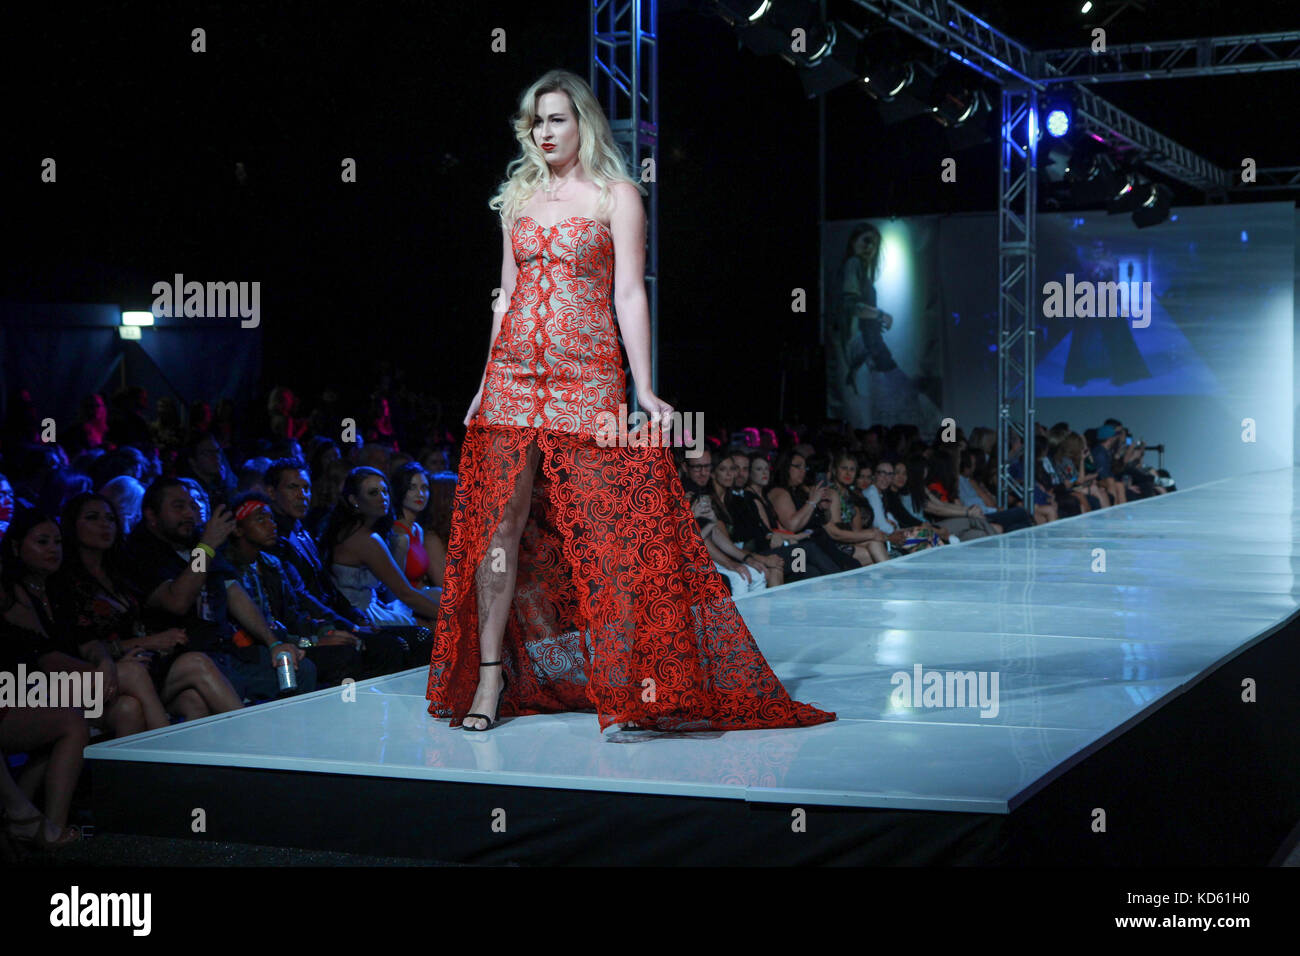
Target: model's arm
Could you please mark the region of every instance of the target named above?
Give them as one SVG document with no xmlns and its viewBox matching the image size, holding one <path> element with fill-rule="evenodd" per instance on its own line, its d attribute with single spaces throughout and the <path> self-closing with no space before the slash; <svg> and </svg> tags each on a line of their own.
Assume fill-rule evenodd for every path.
<svg viewBox="0 0 1300 956">
<path fill-rule="evenodd" d="M 644 270 L 646 235 L 646 219 L 639 192 L 631 184 L 621 183 L 613 186 L 616 202 L 611 221 L 611 231 L 615 247 L 614 302 L 619 326 L 637 392 L 651 392 L 648 300 L 645 289 Z"/>
<path fill-rule="evenodd" d="M 480 392 L 484 385 L 492 347 L 495 343 L 501 327 L 503 317 L 509 307 L 517 279 L 517 265 L 514 259 L 510 228 L 503 222 L 503 255 L 499 289 L 493 302 L 493 313 L 488 355 L 479 386 Z"/>
</svg>

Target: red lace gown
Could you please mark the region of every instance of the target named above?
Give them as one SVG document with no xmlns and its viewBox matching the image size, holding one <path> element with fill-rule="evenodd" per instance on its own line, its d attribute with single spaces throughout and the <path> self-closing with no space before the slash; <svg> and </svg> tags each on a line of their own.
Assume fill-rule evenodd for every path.
<svg viewBox="0 0 1300 956">
<path fill-rule="evenodd" d="M 429 713 L 458 727 L 470 707 L 479 677 L 479 618 L 516 572 L 501 656 L 510 681 L 499 716 L 596 709 L 601 730 L 618 721 L 661 730 L 727 730 L 815 725 L 836 716 L 792 699 L 762 656 L 700 538 L 669 447 L 602 447 L 595 438 L 601 412 L 617 415 L 626 388 L 611 303 L 613 241 L 607 226 L 586 217 L 570 217 L 550 227 L 521 216 L 510 232 L 518 271 L 515 289 L 491 351 L 480 408 L 470 423 L 463 446 L 428 683 Z M 529 471 L 534 475 L 528 516 L 514 565 L 499 524 L 520 481 Z"/>
</svg>

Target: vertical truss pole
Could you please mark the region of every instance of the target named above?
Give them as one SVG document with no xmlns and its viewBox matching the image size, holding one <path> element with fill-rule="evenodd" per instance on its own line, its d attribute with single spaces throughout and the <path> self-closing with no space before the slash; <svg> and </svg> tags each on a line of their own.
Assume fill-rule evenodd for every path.
<svg viewBox="0 0 1300 956">
<path fill-rule="evenodd" d="M 643 162 L 649 158 L 654 175 L 648 183 L 649 201 L 645 276 L 649 314 L 651 390 L 659 391 L 658 254 L 658 126 L 659 110 L 658 77 L 657 0 L 592 0 L 589 39 L 589 84 L 606 111 L 616 142 L 629 160 L 629 174 L 640 181 Z M 635 391 L 629 404 L 635 410 Z"/>
<path fill-rule="evenodd" d="M 1032 514 L 1034 471 L 1034 379 L 1037 294 L 1036 289 L 1036 253 L 1038 90 L 1031 86 L 1008 86 L 1001 91 L 1001 164 L 999 180 L 998 243 L 998 341 L 997 346 L 998 508 L 1006 508 L 1009 494 L 1018 495 Z M 1014 434 L 1023 439 L 1021 480 L 1011 477 L 1008 451 Z M 1022 148 L 1015 139 L 1018 128 L 1027 143 Z"/>
</svg>

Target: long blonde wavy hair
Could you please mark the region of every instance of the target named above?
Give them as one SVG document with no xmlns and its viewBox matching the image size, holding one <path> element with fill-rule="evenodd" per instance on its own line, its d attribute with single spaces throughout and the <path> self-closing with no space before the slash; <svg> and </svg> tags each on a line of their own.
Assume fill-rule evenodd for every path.
<svg viewBox="0 0 1300 956">
<path fill-rule="evenodd" d="M 608 208 L 612 184 L 620 182 L 630 183 L 644 196 L 648 191 L 628 174 L 626 158 L 614 141 L 609 123 L 590 87 L 582 78 L 567 70 L 555 69 L 544 74 L 523 93 L 518 110 L 510 121 L 520 148 L 520 153 L 506 168 L 506 178 L 487 205 L 500 214 L 503 224 L 516 219 L 536 191 L 547 183 L 550 174 L 545 155 L 533 140 L 534 123 L 538 116 L 537 105 L 541 96 L 555 92 L 566 93 L 577 120 L 579 135 L 579 159 L 587 175 L 599 188 L 598 213 Z"/>
</svg>

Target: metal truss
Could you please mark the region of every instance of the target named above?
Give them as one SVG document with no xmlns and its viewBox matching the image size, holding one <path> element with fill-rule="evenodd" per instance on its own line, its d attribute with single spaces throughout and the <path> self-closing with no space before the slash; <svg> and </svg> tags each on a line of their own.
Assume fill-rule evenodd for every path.
<svg viewBox="0 0 1300 956">
<path fill-rule="evenodd" d="M 649 193 L 645 271 L 649 317 L 651 390 L 657 391 L 659 378 L 658 267 L 658 138 L 659 126 L 657 0 L 592 0 L 589 39 L 589 84 L 606 111 L 614 138 L 630 162 L 629 174 L 641 182 L 643 164 L 649 159 L 653 177 L 646 183 Z M 635 390 L 629 400 L 630 410 L 636 410 Z"/>
<path fill-rule="evenodd" d="M 1075 81 L 1043 57 L 950 0 L 852 0 L 856 4 L 1001 85 L 1012 84 L 1028 86 L 1043 91 L 1053 84 Z M 1145 164 L 1169 177 L 1220 198 L 1232 183 L 1233 175 L 1164 135 L 1085 88 L 1076 84 L 1075 118 L 1120 149 L 1139 149 Z"/>
<path fill-rule="evenodd" d="M 1300 166 L 1289 166 L 1285 167 L 1261 167 L 1256 169 L 1256 183 L 1242 183 L 1238 174 L 1236 182 L 1228 188 L 1234 191 L 1245 190 L 1263 190 L 1278 189 L 1295 190 L 1300 189 Z"/>
<path fill-rule="evenodd" d="M 1035 311 L 1039 300 L 1036 285 L 1037 134 L 1038 91 L 1034 86 L 1006 87 L 1001 92 L 1001 158 L 999 184 L 998 237 L 997 447 L 998 453 L 997 508 L 1007 508 L 1009 494 L 1018 495 L 1032 514 L 1034 477 L 1034 429 Z M 1009 471 L 1013 461 L 1007 453 L 1013 433 L 1021 436 L 1023 443 L 1021 479 L 1014 478 Z M 1027 144 L 1022 147 L 1016 139 L 1017 131 Z"/>
<path fill-rule="evenodd" d="M 1054 49 L 1038 52 L 1043 68 L 1050 68 L 1050 75 L 1041 69 L 1039 73 L 1049 84 L 1076 81 L 1094 83 L 1255 73 L 1300 68 L 1300 30 L 1246 35 L 1113 45 L 1107 45 L 1104 52 L 1094 52 L 1090 47 Z"/>
</svg>

